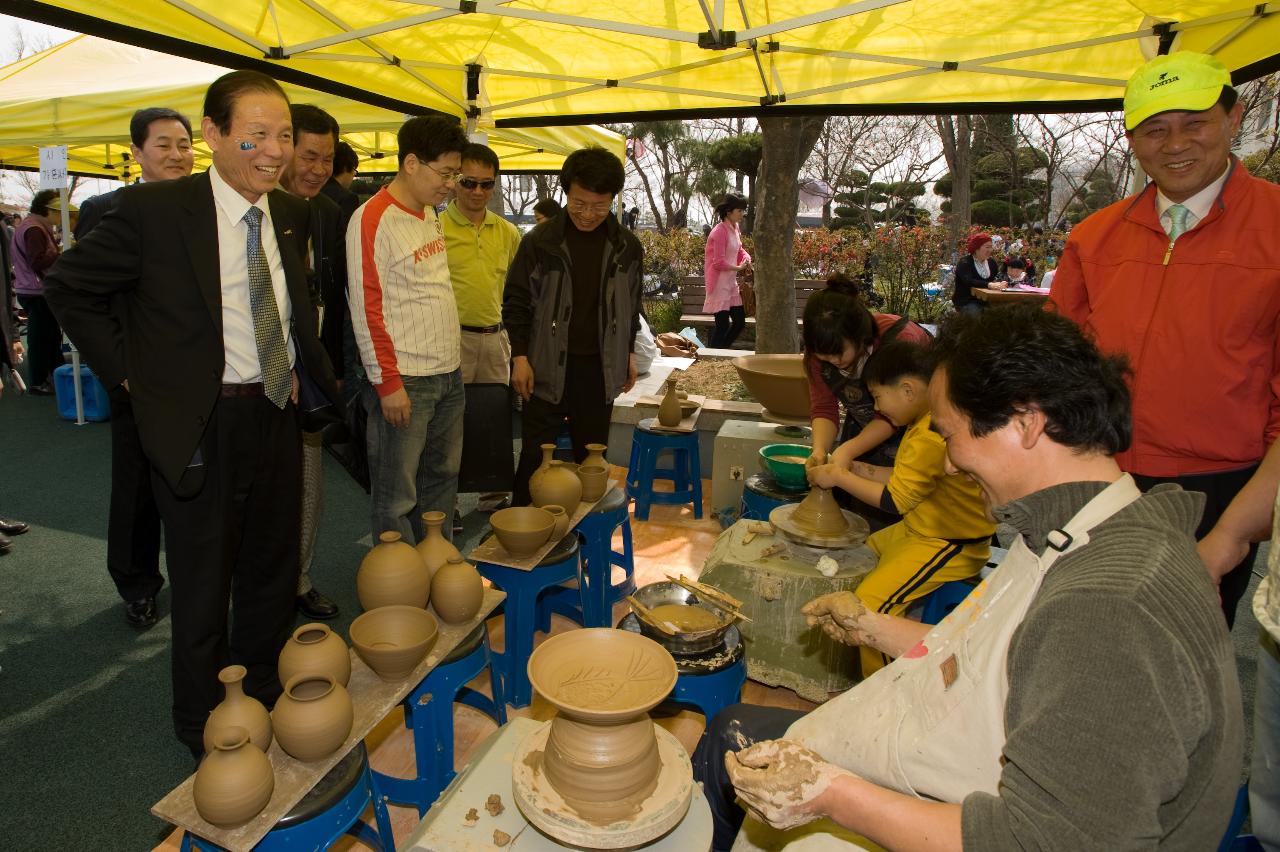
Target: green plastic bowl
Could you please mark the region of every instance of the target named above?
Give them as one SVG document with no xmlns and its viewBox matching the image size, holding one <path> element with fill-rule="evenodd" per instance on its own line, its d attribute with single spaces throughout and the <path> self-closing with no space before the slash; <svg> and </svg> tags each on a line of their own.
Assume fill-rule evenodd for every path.
<svg viewBox="0 0 1280 852">
<path fill-rule="evenodd" d="M 783 443 L 764 446 L 759 451 L 762 467 L 772 475 L 779 486 L 789 490 L 802 490 L 808 487 L 804 461 L 811 455 L 812 448 L 804 445 Z M 798 462 L 789 460 L 788 457 L 802 459 Z"/>
</svg>

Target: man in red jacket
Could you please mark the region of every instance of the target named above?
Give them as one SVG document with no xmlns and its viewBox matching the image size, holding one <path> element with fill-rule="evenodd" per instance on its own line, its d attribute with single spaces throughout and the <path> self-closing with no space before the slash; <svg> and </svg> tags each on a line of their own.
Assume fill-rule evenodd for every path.
<svg viewBox="0 0 1280 852">
<path fill-rule="evenodd" d="M 1138 70 L 1128 83 L 1124 101 L 1127 136 L 1136 157 L 1151 182 L 1142 192 L 1103 209 L 1076 227 L 1064 249 L 1051 296 L 1055 308 L 1081 325 L 1105 351 L 1124 352 L 1132 364 L 1134 438 L 1131 448 L 1116 458 L 1144 489 L 1165 481 L 1205 493 L 1208 499 L 1197 535 L 1201 557 L 1220 584 L 1223 607 L 1229 626 L 1247 584 L 1256 546 L 1219 526 L 1218 519 L 1252 475 L 1280 429 L 1280 242 L 1274 237 L 1280 221 L 1280 188 L 1252 176 L 1229 151 L 1243 114 L 1223 64 L 1209 55 L 1181 52 L 1154 59 Z"/>
</svg>

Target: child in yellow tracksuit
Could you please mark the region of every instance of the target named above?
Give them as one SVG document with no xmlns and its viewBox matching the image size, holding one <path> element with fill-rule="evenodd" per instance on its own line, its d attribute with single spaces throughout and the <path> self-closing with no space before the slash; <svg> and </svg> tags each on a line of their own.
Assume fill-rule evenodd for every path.
<svg viewBox="0 0 1280 852">
<path fill-rule="evenodd" d="M 817 486 L 841 488 L 866 503 L 903 516 L 901 521 L 872 535 L 866 542 L 880 559 L 854 592 L 871 611 L 903 616 L 911 603 L 927 595 L 944 583 L 974 577 L 986 563 L 995 524 L 988 518 L 980 489 L 967 475 L 946 473 L 946 447 L 942 438 L 930 428 L 931 414 L 927 390 L 930 376 L 926 351 L 916 344 L 895 340 L 876 350 L 864 365 L 863 375 L 880 415 L 898 427 L 907 427 L 892 468 L 854 462 L 850 470 L 831 463 L 810 469 L 809 477 Z M 862 676 L 866 677 L 888 663 L 890 658 L 865 645 L 861 650 Z"/>
</svg>

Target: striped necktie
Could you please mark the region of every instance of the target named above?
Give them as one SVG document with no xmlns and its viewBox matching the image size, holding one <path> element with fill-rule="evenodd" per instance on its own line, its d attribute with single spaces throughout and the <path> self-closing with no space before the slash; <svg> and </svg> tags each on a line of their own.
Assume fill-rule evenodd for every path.
<svg viewBox="0 0 1280 852">
<path fill-rule="evenodd" d="M 1170 226 L 1168 230 L 1168 235 L 1171 241 L 1176 241 L 1178 237 L 1188 230 L 1187 223 L 1188 216 L 1190 212 L 1188 208 L 1180 204 L 1172 204 L 1166 211 L 1170 221 Z"/>
<path fill-rule="evenodd" d="M 246 248 L 252 318 L 265 395 L 278 407 L 283 409 L 290 396 L 292 387 L 288 356 L 268 264 L 261 243 L 261 228 L 262 210 L 252 205 L 243 217 L 248 227 Z"/>
</svg>

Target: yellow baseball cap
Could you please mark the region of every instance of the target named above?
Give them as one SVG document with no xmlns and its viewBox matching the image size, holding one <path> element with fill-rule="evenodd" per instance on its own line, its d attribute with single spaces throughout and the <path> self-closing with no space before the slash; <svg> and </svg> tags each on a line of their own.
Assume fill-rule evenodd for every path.
<svg viewBox="0 0 1280 852">
<path fill-rule="evenodd" d="M 1187 51 L 1180 51 L 1173 54 L 1158 56 L 1137 70 L 1127 84 L 1124 98 L 1125 128 L 1131 131 L 1148 118 L 1159 113 L 1175 110 L 1196 112 L 1209 109 L 1219 100 L 1223 86 L 1231 86 L 1230 73 L 1220 61 L 1210 55 Z"/>
</svg>

